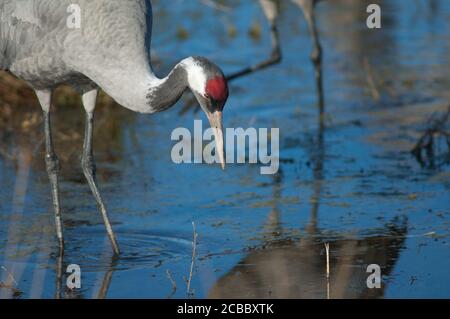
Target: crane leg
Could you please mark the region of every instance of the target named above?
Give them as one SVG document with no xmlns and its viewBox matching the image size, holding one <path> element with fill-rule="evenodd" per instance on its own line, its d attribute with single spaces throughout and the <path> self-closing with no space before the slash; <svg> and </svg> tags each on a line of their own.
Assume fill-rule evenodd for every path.
<svg viewBox="0 0 450 319">
<path fill-rule="evenodd" d="M 83 171 L 92 193 L 95 198 L 102 216 L 105 226 L 115 254 L 119 256 L 120 252 L 119 247 L 109 219 L 107 211 L 97 185 L 96 178 L 96 168 L 93 153 L 93 134 L 94 112 L 98 90 L 95 89 L 84 93 L 82 97 L 84 106 L 86 111 L 86 117 L 85 136 L 83 148 L 82 165 Z"/>
<path fill-rule="evenodd" d="M 313 40 L 313 50 L 311 55 L 311 59 L 314 66 L 317 91 L 319 102 L 319 107 L 321 117 L 325 113 L 324 106 L 323 78 L 322 61 L 322 48 L 321 46 L 315 17 L 314 6 L 312 2 L 308 2 L 308 3 L 302 6 L 302 10 L 308 25 L 309 30 Z"/>
<path fill-rule="evenodd" d="M 47 171 L 51 185 L 53 206 L 54 207 L 56 231 L 60 249 L 60 254 L 62 254 L 64 249 L 64 245 L 62 225 L 60 201 L 59 186 L 58 176 L 60 167 L 59 161 L 54 151 L 51 129 L 51 120 L 50 111 L 52 100 L 52 90 L 44 90 L 40 91 L 35 91 L 42 108 L 44 117 L 44 124 L 45 142 L 46 150 L 45 159 Z"/>
<path fill-rule="evenodd" d="M 230 81 L 241 77 L 267 68 L 273 65 L 280 63 L 282 58 L 281 48 L 279 38 L 279 34 L 277 26 L 277 21 L 279 13 L 278 2 L 271 0 L 260 0 L 259 3 L 268 22 L 269 22 L 272 45 L 272 51 L 270 57 L 263 61 L 227 76 L 227 80 Z"/>
</svg>

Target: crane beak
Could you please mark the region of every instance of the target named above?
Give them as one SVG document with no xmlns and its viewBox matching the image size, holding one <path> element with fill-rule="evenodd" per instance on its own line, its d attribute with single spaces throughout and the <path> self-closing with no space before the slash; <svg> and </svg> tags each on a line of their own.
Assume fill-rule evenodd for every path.
<svg viewBox="0 0 450 319">
<path fill-rule="evenodd" d="M 220 162 L 222 169 L 225 169 L 224 145 L 223 129 L 222 118 L 222 112 L 218 111 L 215 111 L 215 112 L 207 114 L 211 127 L 213 130 L 215 138 L 216 146 L 216 151 L 218 154 Z"/>
</svg>

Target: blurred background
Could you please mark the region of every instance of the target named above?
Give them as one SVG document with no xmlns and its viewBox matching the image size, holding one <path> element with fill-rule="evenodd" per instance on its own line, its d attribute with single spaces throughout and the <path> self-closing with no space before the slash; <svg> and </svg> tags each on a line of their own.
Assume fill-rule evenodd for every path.
<svg viewBox="0 0 450 319">
<path fill-rule="evenodd" d="M 231 82 L 229 101 L 224 112 L 224 127 L 280 127 L 280 172 L 274 176 L 262 176 L 257 165 L 230 164 L 224 172 L 212 165 L 174 165 L 171 160 L 171 131 L 178 127 L 193 128 L 194 118 L 207 119 L 193 111 L 179 114 L 188 97 L 169 111 L 151 116 L 133 114 L 102 95 L 97 109 L 94 139 L 99 183 L 124 255 L 115 261 L 101 219 L 82 173 L 80 162 L 84 117 L 79 97 L 69 87 L 61 87 L 56 94 L 54 114 L 54 143 L 62 165 L 61 194 L 66 246 L 64 260 L 58 259 L 49 182 L 45 168 L 41 109 L 32 91 L 22 82 L 0 71 L 0 298 L 220 298 L 224 297 L 245 298 L 383 298 L 450 297 L 450 214 L 449 125 L 446 115 L 450 99 L 450 2 L 445 0 L 332 0 L 319 2 L 315 11 L 322 46 L 325 112 L 320 121 L 313 65 L 310 60 L 312 41 L 301 9 L 289 0 L 280 0 L 277 24 L 283 56 L 281 64 Z M 154 1 L 153 53 L 155 73 L 165 75 L 181 58 L 198 54 L 214 60 L 228 75 L 270 57 L 272 47 L 268 22 L 257 0 Z M 65 287 L 65 270 L 69 263 L 82 266 L 82 289 L 70 292 Z M 382 29 L 367 29 L 367 6 L 374 1 L 382 8 Z M 382 289 L 367 289 L 368 264 L 381 265 Z M 198 235 L 192 284 L 187 292 L 192 257 L 193 221 Z M 330 282 L 326 281 L 325 242 L 330 244 Z M 433 133 L 415 155 L 411 152 L 427 131 Z"/>
</svg>

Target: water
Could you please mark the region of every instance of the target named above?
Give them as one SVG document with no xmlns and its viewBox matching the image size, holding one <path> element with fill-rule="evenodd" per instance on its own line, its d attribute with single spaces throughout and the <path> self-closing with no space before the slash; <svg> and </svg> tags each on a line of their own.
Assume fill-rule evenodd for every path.
<svg viewBox="0 0 450 319">
<path fill-rule="evenodd" d="M 206 120 L 202 114 L 179 116 L 180 105 L 167 112 L 153 116 L 137 115 L 115 106 L 98 110 L 95 136 L 98 179 L 123 253 L 120 259 L 114 259 L 101 219 L 80 168 L 82 117 L 81 109 L 59 107 L 54 121 L 58 132 L 55 142 L 63 166 L 61 187 L 66 248 L 63 260 L 58 258 L 49 185 L 43 161 L 42 136 L 39 124 L 29 131 L 17 125 L 1 136 L 0 183 L 0 280 L 5 283 L 13 277 L 15 290 L 0 287 L 0 296 L 5 298 L 185 298 L 192 258 L 193 220 L 199 237 L 191 288 L 192 297 L 280 297 L 357 298 L 450 297 L 449 165 L 442 156 L 433 167 L 420 165 L 410 152 L 430 114 L 444 110 L 449 97 L 450 5 L 447 1 L 418 1 L 414 4 L 406 1 L 380 1 L 383 9 L 383 27 L 379 32 L 365 29 L 365 11 L 358 1 L 322 2 L 318 7 L 318 20 L 324 51 L 326 128 L 318 126 L 313 70 L 309 60 L 311 44 L 304 20 L 296 7 L 286 1 L 282 7 L 280 30 L 284 56 L 281 65 L 232 83 L 224 120 L 227 127 L 280 127 L 280 173 L 274 176 L 259 175 L 259 165 L 229 165 L 224 172 L 216 165 L 174 165 L 170 159 L 172 130 L 178 127 L 192 128 L 194 118 Z M 266 36 L 267 26 L 256 1 L 229 1 L 230 12 L 217 11 L 196 1 L 179 1 L 176 6 L 161 1 L 155 4 L 154 49 L 161 62 L 157 69 L 164 74 L 177 60 L 190 55 L 206 55 L 230 73 L 265 58 L 270 51 L 270 39 Z M 82 268 L 82 289 L 72 292 L 65 289 L 66 266 L 77 263 Z M 368 264 L 380 264 L 383 288 L 368 290 L 366 285 Z M 373 100 L 368 89 L 364 58 L 370 62 L 381 94 L 379 102 Z M 330 283 L 327 288 L 324 242 L 330 243 Z M 255 22 L 262 26 L 261 38 L 251 38 L 247 32 Z M 176 39 L 181 30 L 187 31 L 187 39 Z M 228 35 L 231 24 L 237 31 L 235 38 Z M 446 144 L 441 142 L 437 151 L 445 154 Z"/>
</svg>

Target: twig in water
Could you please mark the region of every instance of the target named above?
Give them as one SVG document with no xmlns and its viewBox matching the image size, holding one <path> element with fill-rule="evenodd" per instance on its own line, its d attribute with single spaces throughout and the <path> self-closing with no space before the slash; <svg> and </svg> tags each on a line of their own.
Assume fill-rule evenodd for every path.
<svg viewBox="0 0 450 319">
<path fill-rule="evenodd" d="M 197 238 L 197 234 L 195 224 L 195 222 L 192 222 L 193 230 L 193 239 L 192 248 L 193 246 L 192 255 L 191 264 L 189 276 L 187 284 L 187 293 L 188 297 L 192 295 L 193 294 L 191 291 L 191 284 L 194 270 L 196 255 Z"/>
<path fill-rule="evenodd" d="M 424 149 L 430 163 L 433 163 L 434 155 L 434 137 L 440 135 L 445 137 L 449 149 L 450 151 L 450 132 L 446 129 L 450 115 L 450 104 L 449 104 L 445 113 L 441 117 L 437 119 L 432 117 L 428 120 L 429 124 L 429 128 L 423 133 L 414 147 L 411 152 L 422 165 L 426 165 L 422 155 Z"/>
<path fill-rule="evenodd" d="M 170 281 L 172 285 L 172 291 L 168 297 L 169 300 L 175 293 L 177 289 L 176 281 L 174 279 L 169 269 L 167 269 L 166 272 L 167 276 Z"/>
<path fill-rule="evenodd" d="M 329 243 L 324 243 L 325 247 L 326 255 L 326 270 L 327 288 L 327 299 L 330 299 L 330 270 L 329 253 Z"/>
<path fill-rule="evenodd" d="M 8 275 L 9 279 L 13 282 L 16 287 L 17 285 L 17 283 L 15 279 L 14 278 L 14 277 L 8 270 L 5 266 L 1 266 L 1 267 Z"/>
<path fill-rule="evenodd" d="M 324 243 L 325 247 L 326 255 L 326 278 L 329 279 L 330 277 L 330 271 L 329 254 L 329 243 Z"/>
<path fill-rule="evenodd" d="M 226 6 L 222 4 L 217 3 L 211 0 L 201 0 L 202 3 L 215 9 L 225 12 L 229 12 L 231 9 L 231 8 Z"/>
<path fill-rule="evenodd" d="M 376 86 L 375 81 L 373 74 L 372 69 L 370 65 L 369 61 L 367 57 L 365 57 L 364 60 L 364 66 L 366 71 L 367 81 L 369 88 L 371 92 L 372 97 L 375 101 L 379 101 L 380 99 L 380 94 Z"/>
</svg>

